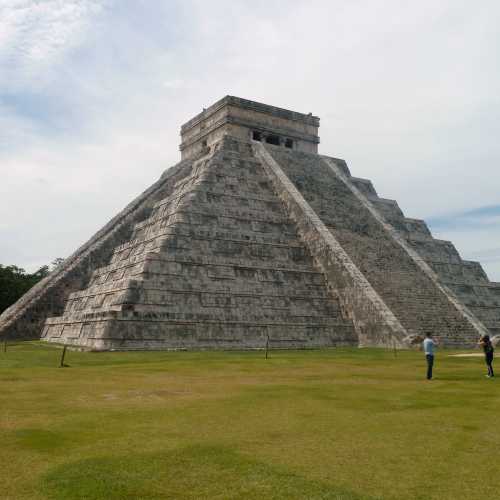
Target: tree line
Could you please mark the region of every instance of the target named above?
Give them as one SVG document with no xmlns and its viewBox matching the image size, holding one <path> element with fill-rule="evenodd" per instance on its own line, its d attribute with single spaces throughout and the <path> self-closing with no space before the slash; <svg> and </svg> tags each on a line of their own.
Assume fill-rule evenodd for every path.
<svg viewBox="0 0 500 500">
<path fill-rule="evenodd" d="M 43 266 L 33 273 L 28 273 L 23 269 L 14 265 L 9 265 L 5 266 L 0 263 L 0 314 L 11 305 L 15 302 L 33 286 L 62 264 L 65 259 L 57 258 L 49 265 Z"/>
</svg>

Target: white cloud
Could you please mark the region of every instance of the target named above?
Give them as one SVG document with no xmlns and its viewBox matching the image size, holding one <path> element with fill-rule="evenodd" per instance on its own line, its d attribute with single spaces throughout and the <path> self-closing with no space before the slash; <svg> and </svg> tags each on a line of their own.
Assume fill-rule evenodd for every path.
<svg viewBox="0 0 500 500">
<path fill-rule="evenodd" d="M 103 10 L 103 3 L 96 0 L 4 0 L 0 6 L 0 65 L 3 70 L 3 77 L 0 83 L 5 90 L 16 91 L 22 88 L 39 88 L 50 83 L 57 76 L 51 69 L 73 49 L 84 41 L 86 31 L 94 18 Z"/>
</svg>

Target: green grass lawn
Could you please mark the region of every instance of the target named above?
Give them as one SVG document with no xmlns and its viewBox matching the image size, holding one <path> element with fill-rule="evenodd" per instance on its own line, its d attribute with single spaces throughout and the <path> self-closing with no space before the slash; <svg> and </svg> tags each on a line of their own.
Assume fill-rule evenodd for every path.
<svg viewBox="0 0 500 500">
<path fill-rule="evenodd" d="M 248 499 L 423 499 L 500 499 L 500 401 L 498 380 L 487 380 L 482 358 L 452 358 L 445 351 L 437 354 L 434 381 L 424 381 L 425 363 L 421 352 L 398 352 L 370 349 L 336 349 L 320 351 L 273 351 L 267 361 L 262 352 L 158 352 L 90 353 L 67 351 L 68 368 L 58 369 L 60 349 L 35 342 L 9 346 L 7 353 L 0 352 L 0 499 L 182 499 L 187 498 Z"/>
</svg>

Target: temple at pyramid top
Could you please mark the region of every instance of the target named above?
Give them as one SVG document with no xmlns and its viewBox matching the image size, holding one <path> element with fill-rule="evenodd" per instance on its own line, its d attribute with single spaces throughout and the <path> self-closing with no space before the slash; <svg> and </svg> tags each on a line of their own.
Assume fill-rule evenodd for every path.
<svg viewBox="0 0 500 500">
<path fill-rule="evenodd" d="M 310 153 L 317 153 L 319 141 L 318 131 L 320 119 L 310 113 L 305 114 L 228 95 L 207 108 L 184 124 L 181 128 L 181 143 L 180 148 L 183 160 L 194 157 L 220 140 L 222 136 L 228 135 L 245 140 L 255 140 L 282 147 Z"/>
</svg>

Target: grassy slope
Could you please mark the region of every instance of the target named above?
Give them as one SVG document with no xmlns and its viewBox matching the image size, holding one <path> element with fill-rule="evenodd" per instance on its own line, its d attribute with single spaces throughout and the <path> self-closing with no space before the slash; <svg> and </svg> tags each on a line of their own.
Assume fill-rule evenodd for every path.
<svg viewBox="0 0 500 500">
<path fill-rule="evenodd" d="M 331 498 L 347 500 L 372 499 L 492 499 L 500 496 L 500 431 L 496 423 L 500 408 L 497 380 L 485 380 L 482 358 L 451 358 L 441 352 L 436 363 L 436 381 L 423 381 L 424 365 L 421 352 L 400 352 L 395 359 L 393 353 L 379 350 L 275 351 L 266 362 L 261 352 L 220 353 L 88 353 L 68 352 L 66 369 L 57 369 L 59 349 L 35 343 L 25 343 L 0 353 L 0 499 L 29 499 L 252 498 Z"/>
</svg>

